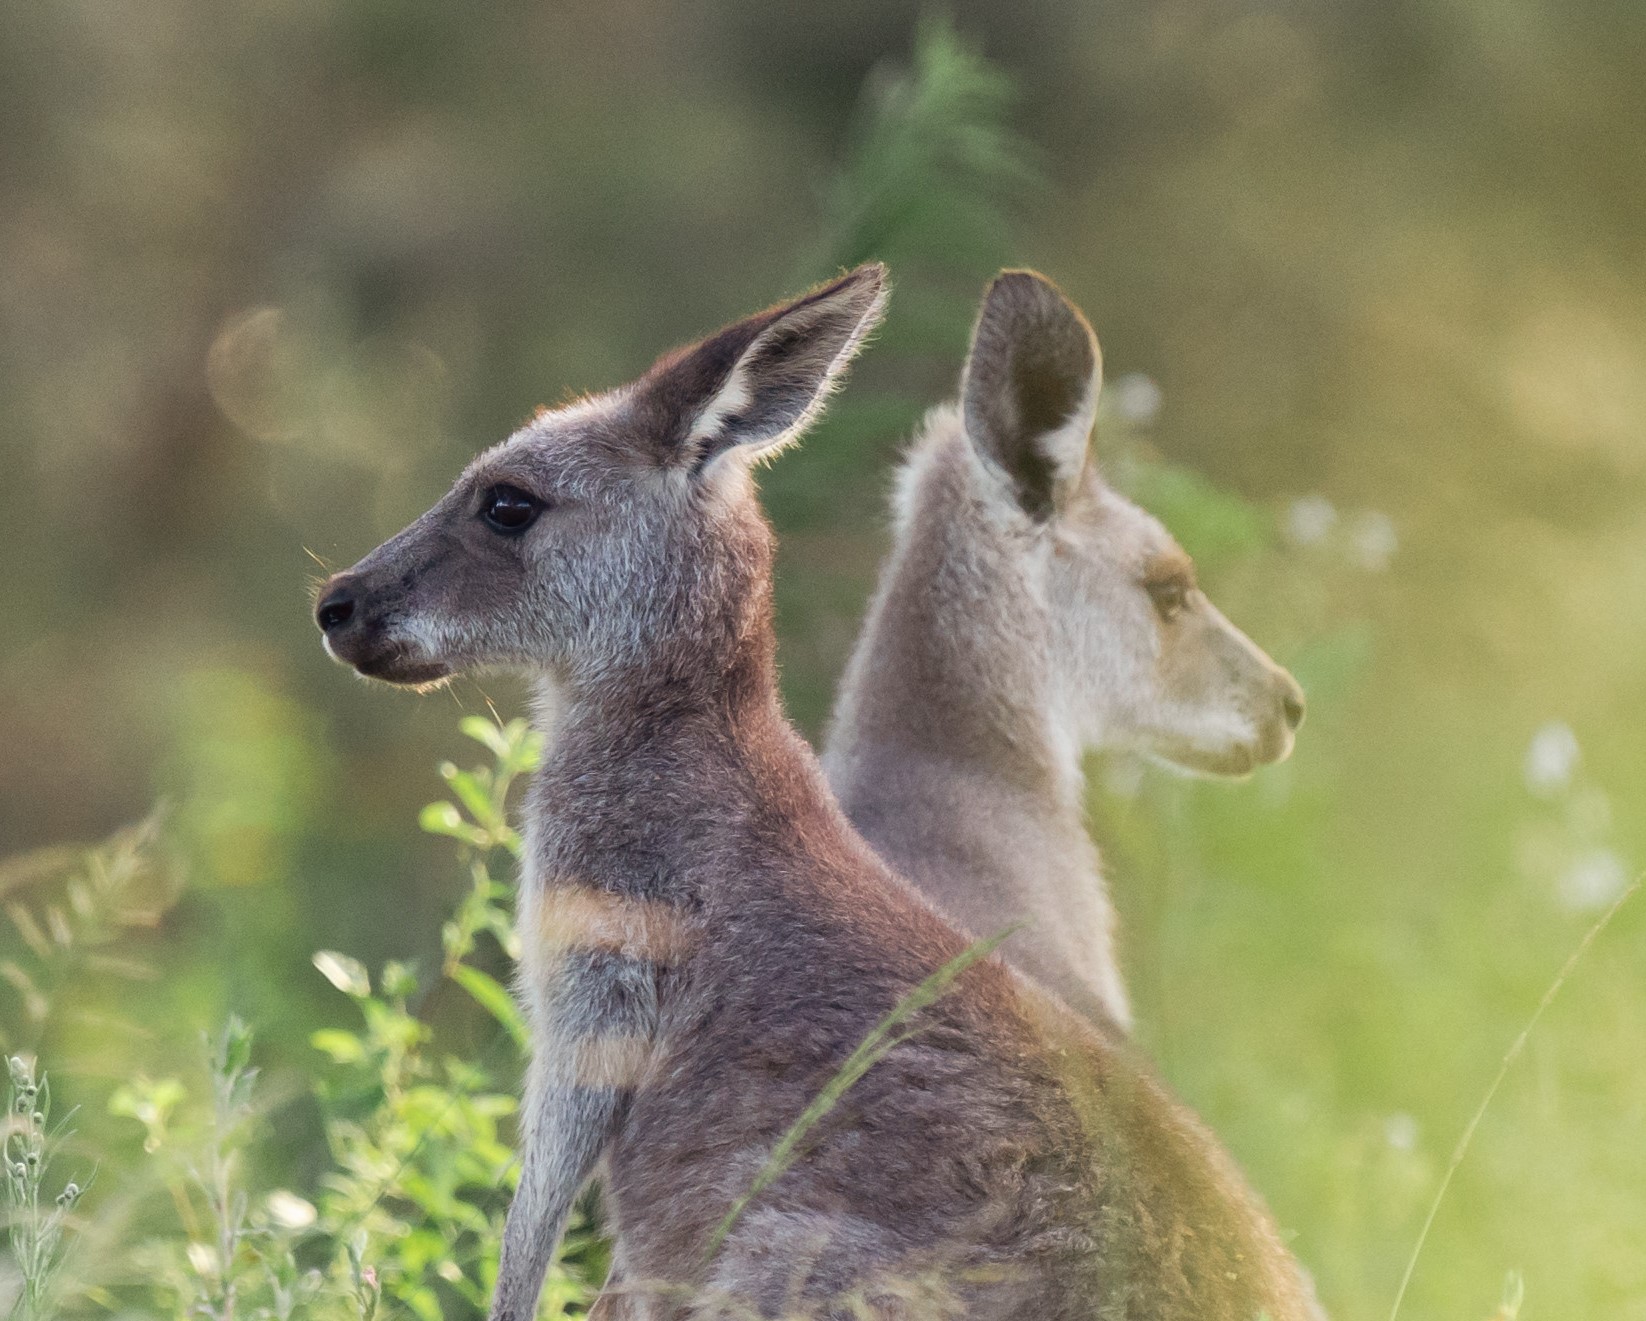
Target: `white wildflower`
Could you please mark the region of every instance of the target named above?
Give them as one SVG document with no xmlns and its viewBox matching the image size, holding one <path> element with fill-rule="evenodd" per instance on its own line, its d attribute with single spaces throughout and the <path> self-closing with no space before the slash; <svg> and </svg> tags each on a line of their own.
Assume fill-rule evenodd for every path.
<svg viewBox="0 0 1646 1321">
<path fill-rule="evenodd" d="M 1398 536 L 1393 522 L 1388 515 L 1376 510 L 1366 510 L 1357 515 L 1349 529 L 1349 554 L 1354 563 L 1368 572 L 1381 572 L 1387 569 L 1399 545 Z"/>
<path fill-rule="evenodd" d="M 1400 1151 L 1409 1152 L 1415 1149 L 1418 1140 L 1419 1130 L 1417 1121 L 1411 1114 L 1404 1112 L 1396 1112 L 1386 1118 L 1384 1124 L 1384 1134 L 1387 1144 L 1392 1148 Z"/>
<path fill-rule="evenodd" d="M 1539 797 L 1552 798 L 1569 788 L 1581 760 L 1581 751 L 1576 737 L 1570 726 L 1560 721 L 1551 721 L 1541 726 L 1534 734 L 1527 747 L 1523 767 L 1524 781 L 1528 790 Z"/>
<path fill-rule="evenodd" d="M 1572 911 L 1589 912 L 1604 908 L 1616 900 L 1628 884 L 1630 877 L 1627 865 L 1615 851 L 1602 847 L 1579 854 L 1557 880 L 1557 896 L 1562 905 Z"/>
<path fill-rule="evenodd" d="M 1107 391 L 1116 414 L 1122 421 L 1135 426 L 1146 427 L 1153 423 L 1161 408 L 1163 397 L 1158 383 L 1142 373 L 1130 373 L 1120 377 L 1110 384 Z"/>
<path fill-rule="evenodd" d="M 265 1202 L 265 1208 L 269 1217 L 275 1224 L 288 1229 L 305 1229 L 315 1224 L 317 1219 L 317 1209 L 313 1204 L 296 1194 L 284 1189 L 278 1189 L 269 1194 Z"/>
<path fill-rule="evenodd" d="M 1296 546 L 1307 546 L 1318 544 L 1330 534 L 1338 519 L 1337 509 L 1322 495 L 1309 495 L 1294 501 L 1287 511 L 1284 526 L 1285 535 Z"/>
</svg>

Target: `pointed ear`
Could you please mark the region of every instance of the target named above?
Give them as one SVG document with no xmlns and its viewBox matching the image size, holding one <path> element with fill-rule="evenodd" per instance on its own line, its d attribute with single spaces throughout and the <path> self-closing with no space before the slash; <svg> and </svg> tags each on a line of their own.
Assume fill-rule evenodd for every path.
<svg viewBox="0 0 1646 1321">
<path fill-rule="evenodd" d="M 1096 337 L 1082 314 L 1048 279 L 1032 271 L 1007 271 L 996 277 L 985 294 L 962 379 L 962 407 L 967 433 L 980 454 L 1007 477 L 1022 509 L 1038 523 L 1051 518 L 1075 490 L 1084 466 L 1101 383 L 1101 357 Z"/>
<path fill-rule="evenodd" d="M 818 414 L 865 337 L 882 318 L 887 294 L 885 266 L 871 262 L 799 299 L 741 321 L 698 344 L 665 357 L 640 382 L 637 401 L 647 414 L 647 431 L 661 439 L 667 461 L 700 472 L 719 456 L 732 453 L 751 459 L 772 452 L 800 435 Z"/>
</svg>

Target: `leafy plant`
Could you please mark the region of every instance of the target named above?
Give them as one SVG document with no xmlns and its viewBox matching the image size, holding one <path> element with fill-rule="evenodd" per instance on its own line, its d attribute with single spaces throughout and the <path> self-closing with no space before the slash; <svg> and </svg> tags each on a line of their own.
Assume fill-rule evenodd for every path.
<svg viewBox="0 0 1646 1321">
<path fill-rule="evenodd" d="M 471 886 L 442 931 L 442 978 L 462 988 L 497 1026 L 477 1053 L 441 1051 L 434 1032 L 410 1007 L 424 988 L 412 966 L 391 961 L 375 981 L 359 961 L 329 950 L 315 955 L 317 969 L 358 1006 L 361 1029 L 331 1028 L 316 1033 L 312 1041 L 336 1066 L 319 1087 L 334 1167 L 324 1178 L 319 1206 L 321 1231 L 335 1241 L 348 1242 L 357 1274 L 368 1259 L 382 1297 L 418 1317 L 433 1319 L 484 1308 L 495 1276 L 504 1213 L 518 1170 L 500 1129 L 517 1108 L 513 1091 L 500 1088 L 498 1074 L 514 1079 L 527 1032 L 512 998 L 496 978 L 472 961 L 488 934 L 512 960 L 520 948 L 507 904 L 512 889 L 494 874 L 495 865 L 518 857 L 522 843 L 506 817 L 509 789 L 541 758 L 541 738 L 521 719 L 501 724 L 470 716 L 459 727 L 491 754 L 492 764 L 465 771 L 448 762 L 439 769 L 454 798 L 432 803 L 421 814 L 423 829 L 456 840 Z M 589 1304 L 606 1256 L 585 1220 L 574 1224 L 545 1289 L 545 1316 L 562 1316 Z"/>
<path fill-rule="evenodd" d="M 1044 187 L 1038 152 L 1009 125 L 1015 90 L 1010 77 L 967 44 L 947 19 L 934 18 L 921 23 L 910 68 L 887 62 L 874 68 L 861 97 L 845 162 L 823 191 L 826 258 L 816 267 L 850 266 L 875 257 L 889 262 L 902 280 L 918 271 L 926 277 L 901 290 L 896 311 L 911 338 L 924 347 L 948 348 L 970 323 L 978 278 L 996 269 L 1011 254 L 1015 215 Z M 958 287 L 947 289 L 932 286 L 930 277 L 954 276 Z"/>
<path fill-rule="evenodd" d="M 471 769 L 439 768 L 455 799 L 432 804 L 421 814 L 425 828 L 457 842 L 470 884 L 443 933 L 440 975 L 427 987 L 411 964 L 390 960 L 375 977 L 351 955 L 325 950 L 314 955 L 315 968 L 356 1006 L 360 1025 L 314 1032 L 311 1043 L 331 1061 L 315 1084 L 331 1161 L 311 1201 L 284 1188 L 256 1194 L 246 1180 L 247 1160 L 261 1115 L 250 1028 L 234 1017 L 208 1045 L 208 1104 L 192 1107 L 189 1089 L 176 1079 L 134 1079 L 115 1091 L 108 1108 L 143 1124 L 145 1147 L 177 1213 L 180 1231 L 161 1232 L 131 1252 L 154 1302 L 204 1319 L 374 1317 L 384 1310 L 429 1319 L 482 1314 L 494 1281 L 501 1230 L 516 1167 L 503 1129 L 516 1109 L 513 1085 L 526 1032 L 503 985 L 476 963 L 486 936 L 511 955 L 518 949 L 508 905 L 510 889 L 493 871 L 521 848 L 506 815 L 510 788 L 540 757 L 540 740 L 522 720 L 500 725 L 475 717 L 462 728 L 491 754 L 491 763 Z M 567 1316 L 587 1306 L 606 1264 L 604 1250 L 584 1221 L 575 1224 L 545 1290 L 545 1316 Z M 463 989 L 495 1026 L 489 1040 L 446 1043 L 417 1010 L 445 981 Z"/>
<path fill-rule="evenodd" d="M 110 1112 L 139 1120 L 145 1127 L 144 1151 L 152 1160 L 146 1170 L 164 1191 L 178 1221 L 128 1249 L 139 1283 L 124 1288 L 175 1314 L 218 1321 L 281 1321 L 296 1316 L 327 1317 L 326 1274 L 320 1267 L 300 1265 L 299 1247 L 309 1236 L 315 1217 L 313 1205 L 283 1188 L 255 1194 L 246 1170 L 266 1108 L 255 1095 L 260 1072 L 251 1063 L 254 1033 L 239 1017 L 231 1016 L 222 1029 L 204 1042 L 208 1101 L 201 1111 L 189 1108 L 190 1092 L 178 1079 L 139 1079 L 118 1089 L 109 1101 Z"/>
<path fill-rule="evenodd" d="M 36 1082 L 33 1063 L 15 1056 L 8 1059 L 10 1084 L 3 1149 L 5 1199 L 11 1254 L 21 1282 L 14 1312 L 23 1321 L 40 1321 L 51 1314 L 54 1291 L 66 1252 L 65 1231 L 86 1185 L 68 1181 L 53 1198 L 46 1190 L 46 1178 L 53 1150 L 65 1139 L 64 1120 L 55 1130 L 49 1128 L 51 1105 L 49 1080 L 43 1073 Z"/>
</svg>

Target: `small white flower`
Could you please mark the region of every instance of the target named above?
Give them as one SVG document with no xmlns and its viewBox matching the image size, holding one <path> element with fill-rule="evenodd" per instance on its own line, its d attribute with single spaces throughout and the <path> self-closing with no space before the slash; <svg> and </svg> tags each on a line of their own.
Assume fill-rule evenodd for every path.
<svg viewBox="0 0 1646 1321">
<path fill-rule="evenodd" d="M 1391 1148 L 1401 1151 L 1409 1152 L 1415 1149 L 1419 1133 L 1417 1121 L 1410 1113 L 1396 1112 L 1386 1118 L 1384 1124 L 1385 1140 Z"/>
<path fill-rule="evenodd" d="M 1557 896 L 1562 905 L 1572 911 L 1587 912 L 1603 908 L 1615 901 L 1628 884 L 1630 877 L 1627 865 L 1614 850 L 1599 848 L 1580 854 L 1566 869 L 1557 881 Z"/>
<path fill-rule="evenodd" d="M 1336 524 L 1338 517 L 1337 509 L 1323 495 L 1309 495 L 1294 501 L 1287 511 L 1284 527 L 1285 535 L 1294 545 L 1307 546 L 1318 544 L 1328 536 Z"/>
<path fill-rule="evenodd" d="M 1561 721 L 1551 721 L 1539 727 L 1528 744 L 1523 767 L 1524 781 L 1529 791 L 1538 797 L 1552 798 L 1569 788 L 1581 758 L 1580 746 L 1571 727 Z"/>
<path fill-rule="evenodd" d="M 334 987 L 357 999 L 369 996 L 371 992 L 369 975 L 364 964 L 349 956 L 333 951 L 318 951 L 312 957 L 312 963 Z"/>
<path fill-rule="evenodd" d="M 314 1205 L 303 1198 L 287 1190 L 279 1189 L 270 1193 L 265 1202 L 265 1208 L 271 1220 L 279 1226 L 289 1229 L 306 1229 L 317 1221 L 317 1211 Z"/>
<path fill-rule="evenodd" d="M 1163 397 L 1159 385 L 1146 375 L 1141 373 L 1129 373 L 1118 378 L 1108 388 L 1112 406 L 1120 419 L 1132 425 L 1145 427 L 1153 423 L 1161 408 Z"/>
<path fill-rule="evenodd" d="M 1351 560 L 1367 572 L 1381 572 L 1387 569 L 1399 545 L 1398 536 L 1393 522 L 1388 515 L 1376 510 L 1366 510 L 1355 517 L 1349 530 L 1349 547 Z"/>
</svg>

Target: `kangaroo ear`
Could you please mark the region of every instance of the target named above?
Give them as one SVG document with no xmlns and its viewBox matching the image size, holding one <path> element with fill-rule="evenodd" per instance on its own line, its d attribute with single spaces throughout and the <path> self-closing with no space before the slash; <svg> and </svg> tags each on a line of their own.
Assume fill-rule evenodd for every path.
<svg viewBox="0 0 1646 1321">
<path fill-rule="evenodd" d="M 773 452 L 799 436 L 818 414 L 864 339 L 882 317 L 887 294 L 885 266 L 870 262 L 801 298 L 736 323 L 696 345 L 662 358 L 640 383 L 639 400 L 648 413 L 648 431 L 661 438 L 668 462 L 686 465 L 699 473 L 718 457 L 731 452 L 750 459 Z"/>
<path fill-rule="evenodd" d="M 981 456 L 1005 474 L 1022 509 L 1035 521 L 1049 520 L 1075 490 L 1084 467 L 1101 383 L 1101 357 L 1096 337 L 1083 315 L 1048 279 L 1032 271 L 1006 271 L 994 279 L 985 295 L 962 377 L 962 409 L 967 432 Z"/>
</svg>

